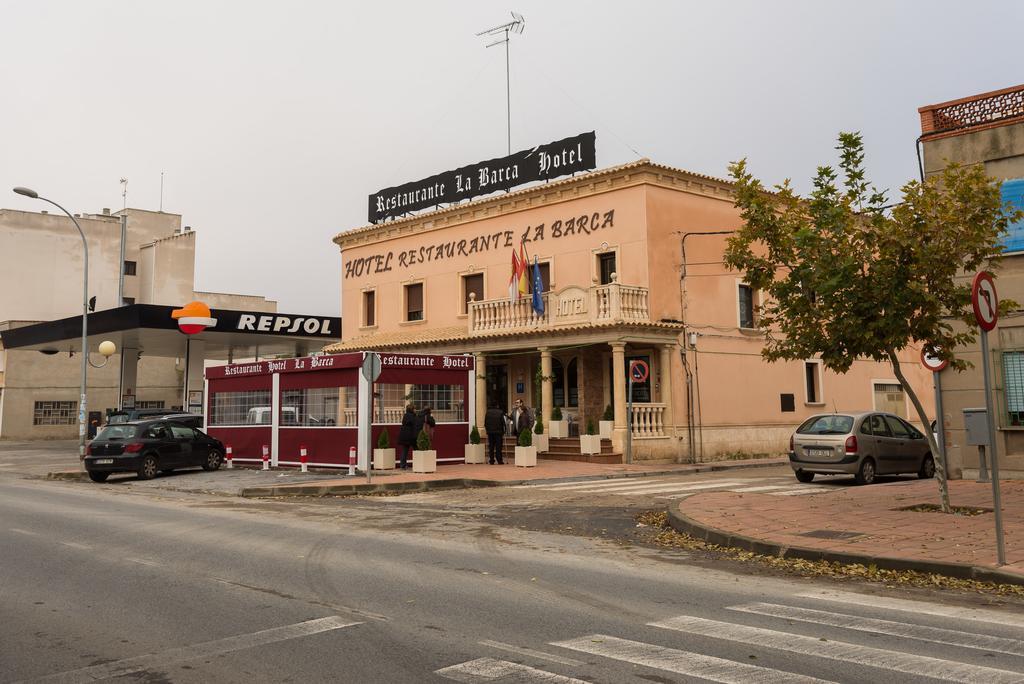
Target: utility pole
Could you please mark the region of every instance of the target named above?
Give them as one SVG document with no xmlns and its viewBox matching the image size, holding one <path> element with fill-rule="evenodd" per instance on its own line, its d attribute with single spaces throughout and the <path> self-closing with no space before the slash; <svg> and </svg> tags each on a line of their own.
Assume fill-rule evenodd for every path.
<svg viewBox="0 0 1024 684">
<path fill-rule="evenodd" d="M 511 11 L 513 21 L 478 33 L 477 36 L 485 36 L 493 37 L 498 36 L 497 40 L 485 46 L 489 48 L 504 43 L 506 58 L 506 108 L 507 130 L 507 144 L 508 154 L 511 155 L 511 126 L 510 103 L 510 55 L 509 46 L 511 33 L 522 34 L 525 24 L 524 16 Z"/>
</svg>

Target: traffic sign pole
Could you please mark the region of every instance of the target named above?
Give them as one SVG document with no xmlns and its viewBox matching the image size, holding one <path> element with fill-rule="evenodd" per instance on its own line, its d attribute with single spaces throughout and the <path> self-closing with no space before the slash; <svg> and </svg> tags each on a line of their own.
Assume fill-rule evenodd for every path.
<svg viewBox="0 0 1024 684">
<path fill-rule="evenodd" d="M 365 352 L 361 372 L 368 384 L 367 396 L 363 400 L 365 409 L 362 414 L 369 423 L 366 432 L 366 441 L 363 446 L 367 455 L 366 472 L 367 483 L 372 483 L 372 460 L 373 456 L 372 445 L 372 434 L 374 385 L 381 375 L 382 367 L 380 355 L 375 352 Z"/>
<path fill-rule="evenodd" d="M 628 382 L 627 407 L 626 458 L 626 464 L 632 464 L 632 433 L 633 413 L 632 408 L 633 386 L 633 375 L 631 367 Z"/>
</svg>

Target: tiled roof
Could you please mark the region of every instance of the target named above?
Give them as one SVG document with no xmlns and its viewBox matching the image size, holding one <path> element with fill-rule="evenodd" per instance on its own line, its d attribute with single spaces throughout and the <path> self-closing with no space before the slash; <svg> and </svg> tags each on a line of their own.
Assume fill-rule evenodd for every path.
<svg viewBox="0 0 1024 684">
<path fill-rule="evenodd" d="M 387 332 L 353 338 L 324 347 L 324 351 L 331 353 L 358 350 L 421 346 L 433 344 L 487 340 L 505 338 L 524 337 L 538 334 L 561 335 L 568 333 L 583 332 L 606 329 L 682 330 L 682 324 L 663 322 L 642 322 L 608 321 L 603 322 L 530 329 L 520 329 L 497 331 L 471 336 L 466 327 L 457 326 L 407 331 Z"/>
</svg>

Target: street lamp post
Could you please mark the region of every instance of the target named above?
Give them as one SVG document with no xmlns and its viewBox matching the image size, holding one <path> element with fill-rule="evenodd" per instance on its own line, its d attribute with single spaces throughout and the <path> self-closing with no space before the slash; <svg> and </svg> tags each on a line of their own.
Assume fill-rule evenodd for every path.
<svg viewBox="0 0 1024 684">
<path fill-rule="evenodd" d="M 80 397 L 78 418 L 79 426 L 79 447 L 80 467 L 84 469 L 85 444 L 86 440 L 86 404 L 87 370 L 89 365 L 99 368 L 103 367 L 115 350 L 113 343 L 105 342 L 100 345 L 100 351 L 105 358 L 103 364 L 95 365 L 90 361 L 87 343 L 88 289 L 88 249 L 87 242 L 81 227 L 75 217 L 62 206 L 51 200 L 41 196 L 34 190 L 23 187 L 16 187 L 12 190 L 17 194 L 47 202 L 58 208 L 70 218 L 76 227 L 82 239 L 84 257 L 83 278 L 83 298 L 81 336 L 81 348 Z"/>
</svg>

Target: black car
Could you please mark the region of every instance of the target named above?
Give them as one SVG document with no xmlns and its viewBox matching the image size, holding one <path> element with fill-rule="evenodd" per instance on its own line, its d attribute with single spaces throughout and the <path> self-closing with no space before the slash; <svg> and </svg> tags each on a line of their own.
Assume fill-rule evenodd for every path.
<svg viewBox="0 0 1024 684">
<path fill-rule="evenodd" d="M 159 472 L 167 473 L 178 468 L 200 466 L 209 472 L 220 468 L 224 452 L 224 444 L 201 431 L 170 420 L 142 420 L 132 422 L 105 426 L 86 448 L 85 467 L 91 480 L 104 483 L 112 472 L 136 472 L 141 479 L 152 479 Z"/>
<path fill-rule="evenodd" d="M 167 415 L 171 411 L 163 408 L 149 408 L 145 409 L 126 409 L 111 412 L 107 417 L 106 425 L 122 424 L 149 419 L 155 419 Z"/>
<path fill-rule="evenodd" d="M 175 413 L 173 414 L 167 414 L 160 416 L 161 419 L 185 425 L 192 428 L 201 429 L 203 426 L 203 416 L 198 414 L 182 413 Z"/>
</svg>

